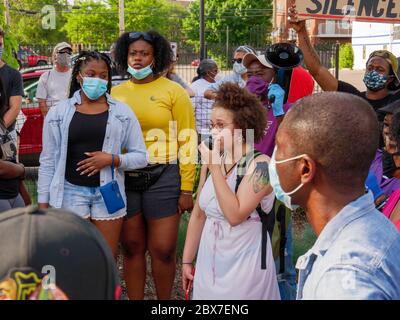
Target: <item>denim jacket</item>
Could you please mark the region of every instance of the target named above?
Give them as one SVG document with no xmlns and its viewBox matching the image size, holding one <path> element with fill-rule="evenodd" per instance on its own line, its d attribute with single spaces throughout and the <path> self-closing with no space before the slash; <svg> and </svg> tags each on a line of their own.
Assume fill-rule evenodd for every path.
<svg viewBox="0 0 400 320">
<path fill-rule="evenodd" d="M 81 104 L 80 90 L 74 94 L 72 98 L 63 101 L 51 108 L 45 119 L 43 131 L 43 149 L 40 158 L 40 163 L 38 185 L 38 203 L 47 203 L 56 208 L 61 208 L 63 199 L 68 141 L 69 127 L 76 109 L 75 105 Z M 146 147 L 144 142 L 140 125 L 136 117 L 132 111 L 127 105 L 115 100 L 108 93 L 106 96 L 109 107 L 109 117 L 107 123 L 102 152 L 119 155 L 121 162 L 120 166 L 115 171 L 115 176 L 122 194 L 126 203 L 125 189 L 124 184 L 124 171 L 146 167 L 148 157 Z M 111 182 L 112 178 L 110 167 L 105 167 L 100 172 L 100 182 L 101 186 Z M 122 154 L 123 149 L 126 153 Z"/>
<path fill-rule="evenodd" d="M 389 220 L 375 209 L 372 191 L 346 206 L 326 225 L 313 247 L 303 256 L 299 258 L 296 266 L 299 270 L 299 275 L 297 299 L 312 300 L 323 300 L 327 299 L 342 300 L 379 300 L 400 299 L 400 234 Z"/>
</svg>

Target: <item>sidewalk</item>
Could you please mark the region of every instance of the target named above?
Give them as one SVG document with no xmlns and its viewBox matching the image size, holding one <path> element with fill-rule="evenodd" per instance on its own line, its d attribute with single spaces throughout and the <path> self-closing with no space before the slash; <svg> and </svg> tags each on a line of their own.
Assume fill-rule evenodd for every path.
<svg viewBox="0 0 400 320">
<path fill-rule="evenodd" d="M 346 70 L 340 70 L 339 73 L 339 80 L 347 82 L 351 84 L 361 91 L 361 92 L 366 91 L 366 88 L 363 82 L 363 78 L 364 76 L 365 70 L 350 70 L 344 69 Z"/>
</svg>

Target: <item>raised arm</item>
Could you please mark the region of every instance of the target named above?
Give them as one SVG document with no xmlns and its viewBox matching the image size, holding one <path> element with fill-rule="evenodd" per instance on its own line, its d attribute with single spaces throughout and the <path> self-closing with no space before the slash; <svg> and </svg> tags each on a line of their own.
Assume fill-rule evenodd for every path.
<svg viewBox="0 0 400 320">
<path fill-rule="evenodd" d="M 312 45 L 307 31 L 305 20 L 298 20 L 298 13 L 296 9 L 295 1 L 292 2 L 294 3 L 289 9 L 289 27 L 294 29 L 298 33 L 299 48 L 303 51 L 305 63 L 310 73 L 324 91 L 338 91 L 338 80 L 330 73 L 328 69 L 324 67 L 321 63 L 320 58 L 315 50 Z"/>
</svg>

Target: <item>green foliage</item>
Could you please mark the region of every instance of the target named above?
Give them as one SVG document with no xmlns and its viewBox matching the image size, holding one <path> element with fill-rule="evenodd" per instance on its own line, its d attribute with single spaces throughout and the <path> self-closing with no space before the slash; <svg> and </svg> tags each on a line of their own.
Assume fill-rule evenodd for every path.
<svg viewBox="0 0 400 320">
<path fill-rule="evenodd" d="M 76 1 L 75 5 L 82 8 L 72 10 L 72 13 L 65 13 L 66 23 L 63 29 L 66 32 L 73 43 L 86 43 L 102 45 L 109 45 L 117 39 L 119 34 L 118 0 L 99 1 L 89 0 Z M 183 7 L 172 4 L 165 0 L 125 0 L 125 31 L 131 31 L 135 30 L 142 31 L 146 31 L 150 29 L 154 29 L 167 36 L 174 35 L 179 28 L 183 16 L 185 11 Z"/>
<path fill-rule="evenodd" d="M 4 45 L 4 53 L 2 59 L 4 61 L 9 64 L 12 68 L 18 69 L 18 63 L 14 56 L 13 55 L 13 50 L 15 51 L 17 48 L 17 42 L 15 38 L 12 34 L 9 33 L 9 27 L 4 25 L 4 20 L 1 20 L 0 25 L 0 26 L 3 30 L 5 32 Z M 0 8 L 0 13 L 2 17 L 4 13 L 4 7 L 1 3 Z"/>
<path fill-rule="evenodd" d="M 354 64 L 354 54 L 352 46 L 350 43 L 340 45 L 339 62 L 340 69 L 344 68 L 348 68 L 352 69 Z"/>
<path fill-rule="evenodd" d="M 18 43 L 14 37 L 8 34 L 6 34 L 4 41 L 4 49 L 5 49 L 2 60 L 6 62 L 7 64 L 16 69 L 19 69 L 18 61 L 17 60 L 13 54 L 13 51 L 16 52 L 18 47 Z"/>
<path fill-rule="evenodd" d="M 227 37 L 229 37 L 228 42 L 232 45 L 248 44 L 259 47 L 264 47 L 269 41 L 269 37 L 271 29 L 272 7 L 272 1 L 248 0 L 249 1 L 235 0 L 207 0 L 205 8 L 205 35 L 208 48 L 214 59 L 226 55 L 226 49 L 224 46 L 227 41 Z M 200 5 L 198 0 L 190 4 L 188 16 L 183 21 L 183 27 L 188 43 L 193 44 L 198 51 L 199 48 L 199 17 Z"/>
<path fill-rule="evenodd" d="M 10 1 L 12 10 L 10 12 L 10 30 L 19 43 L 24 45 L 28 44 L 43 45 L 53 44 L 62 41 L 66 41 L 66 35 L 62 28 L 65 22 L 65 19 L 59 11 L 66 10 L 65 1 L 59 0 L 20 0 L 16 1 Z M 56 12 L 55 29 L 45 29 L 41 23 L 46 19 L 46 12 L 42 14 L 42 10 L 46 5 L 50 5 L 54 7 Z"/>
<path fill-rule="evenodd" d="M 340 69 L 347 68 L 352 69 L 354 64 L 354 54 L 352 46 L 350 43 L 346 43 L 348 44 L 341 44 L 339 50 L 339 67 Z M 332 68 L 336 68 L 336 61 L 335 57 L 331 57 L 331 62 Z"/>
<path fill-rule="evenodd" d="M 113 10 L 104 1 L 100 2 L 92 0 L 75 1 L 75 5 L 81 7 L 77 9 L 72 9 L 71 13 L 64 13 L 64 17 L 66 22 L 62 29 L 65 32 L 72 43 L 101 44 L 111 44 L 118 35 L 118 15 L 114 15 L 110 13 Z"/>
</svg>

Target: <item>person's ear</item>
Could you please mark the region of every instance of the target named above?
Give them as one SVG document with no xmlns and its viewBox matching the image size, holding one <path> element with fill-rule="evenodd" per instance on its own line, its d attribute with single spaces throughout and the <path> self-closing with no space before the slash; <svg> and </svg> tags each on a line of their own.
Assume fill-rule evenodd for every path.
<svg viewBox="0 0 400 320">
<path fill-rule="evenodd" d="M 310 183 L 314 178 L 316 174 L 316 162 L 308 156 L 306 154 L 301 160 L 301 183 L 303 184 Z"/>
<path fill-rule="evenodd" d="M 76 77 L 77 82 L 80 84 L 82 84 L 83 80 L 82 76 L 80 74 L 80 72 L 79 72 Z"/>
</svg>

